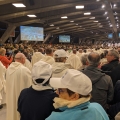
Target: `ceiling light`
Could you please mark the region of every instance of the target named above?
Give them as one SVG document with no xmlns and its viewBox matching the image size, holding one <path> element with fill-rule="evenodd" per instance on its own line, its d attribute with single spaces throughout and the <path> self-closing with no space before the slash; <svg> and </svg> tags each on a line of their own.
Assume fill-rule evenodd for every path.
<svg viewBox="0 0 120 120">
<path fill-rule="evenodd" d="M 38 17 L 35 15 L 26 15 L 29 17 Z"/>
<path fill-rule="evenodd" d="M 84 15 L 91 15 L 91 12 L 86 12 L 88 13 L 84 13 Z"/>
<path fill-rule="evenodd" d="M 95 17 L 91 17 L 90 19 L 95 19 Z"/>
<path fill-rule="evenodd" d="M 80 5 L 82 6 L 76 6 L 76 9 L 83 9 L 84 7 L 84 5 Z"/>
<path fill-rule="evenodd" d="M 102 23 L 97 23 L 100 25 Z"/>
<path fill-rule="evenodd" d="M 78 26 L 81 27 L 83 26 Z"/>
<path fill-rule="evenodd" d="M 49 25 L 52 26 L 54 26 L 54 24 Z"/>
<path fill-rule="evenodd" d="M 107 13 L 109 12 L 105 12 L 105 16 Z"/>
<path fill-rule="evenodd" d="M 102 25 L 98 27 L 104 27 Z"/>
<path fill-rule="evenodd" d="M 98 2 L 101 0 L 96 0 Z"/>
<path fill-rule="evenodd" d="M 27 7 L 22 3 L 12 3 L 12 5 L 14 5 L 16 7 Z"/>
<path fill-rule="evenodd" d="M 77 23 L 76 25 L 78 25 Z"/>
<path fill-rule="evenodd" d="M 115 12 L 114 15 L 117 15 L 117 12 Z"/>
<path fill-rule="evenodd" d="M 118 5 L 114 4 L 114 8 L 115 7 Z"/>
<path fill-rule="evenodd" d="M 92 21 L 95 22 L 99 22 L 97 21 Z"/>
<path fill-rule="evenodd" d="M 105 5 L 102 5 L 102 8 L 105 8 Z"/>
<path fill-rule="evenodd" d="M 64 16 L 60 18 L 64 19 L 67 19 L 69 17 L 66 16 Z"/>
<path fill-rule="evenodd" d="M 109 26 L 112 27 L 112 25 Z"/>
<path fill-rule="evenodd" d="M 109 17 L 108 17 L 105 19 L 109 19 Z"/>
<path fill-rule="evenodd" d="M 118 19 L 118 17 L 115 18 Z"/>
<path fill-rule="evenodd" d="M 75 21 L 71 21 L 69 22 L 73 22 Z"/>
<path fill-rule="evenodd" d="M 119 21 L 118 19 L 117 21 Z"/>
</svg>

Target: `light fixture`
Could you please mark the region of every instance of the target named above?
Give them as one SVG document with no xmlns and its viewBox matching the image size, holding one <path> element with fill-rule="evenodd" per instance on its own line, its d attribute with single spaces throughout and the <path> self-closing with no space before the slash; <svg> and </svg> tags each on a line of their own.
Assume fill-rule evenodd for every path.
<svg viewBox="0 0 120 120">
<path fill-rule="evenodd" d="M 98 23 L 99 26 L 101 23 Z"/>
<path fill-rule="evenodd" d="M 102 8 L 105 8 L 105 5 L 102 5 Z"/>
<path fill-rule="evenodd" d="M 83 26 L 78 26 L 81 27 Z"/>
<path fill-rule="evenodd" d="M 109 19 L 109 17 L 108 17 L 105 19 Z"/>
<path fill-rule="evenodd" d="M 98 2 L 101 0 L 96 0 Z"/>
<path fill-rule="evenodd" d="M 91 17 L 90 19 L 95 19 L 95 17 Z"/>
<path fill-rule="evenodd" d="M 38 17 L 35 15 L 26 15 L 29 17 Z"/>
<path fill-rule="evenodd" d="M 85 15 L 91 15 L 91 12 L 87 12 L 85 13 L 83 14 Z"/>
<path fill-rule="evenodd" d="M 69 17 L 65 16 L 60 17 L 63 19 L 67 19 Z"/>
<path fill-rule="evenodd" d="M 83 9 L 84 7 L 84 5 L 80 5 L 82 6 L 76 6 L 76 9 Z"/>
<path fill-rule="evenodd" d="M 115 7 L 118 5 L 114 4 L 114 8 Z"/>
<path fill-rule="evenodd" d="M 105 16 L 107 13 L 109 12 L 105 12 Z"/>
<path fill-rule="evenodd" d="M 51 27 L 55 25 L 53 24 L 50 25 Z"/>
<path fill-rule="evenodd" d="M 117 12 L 115 12 L 114 15 L 117 15 Z"/>
<path fill-rule="evenodd" d="M 92 21 L 95 22 L 99 22 L 97 21 Z"/>
<path fill-rule="evenodd" d="M 118 19 L 118 17 L 117 17 L 114 19 Z"/>
<path fill-rule="evenodd" d="M 75 21 L 71 21 L 69 22 L 73 22 Z"/>
<path fill-rule="evenodd" d="M 99 27 L 103 27 L 101 24 Z"/>
<path fill-rule="evenodd" d="M 109 26 L 112 27 L 112 25 Z"/>
<path fill-rule="evenodd" d="M 76 25 L 78 25 L 77 23 Z"/>
<path fill-rule="evenodd" d="M 12 3 L 13 6 L 18 7 L 27 7 L 22 3 Z"/>
</svg>

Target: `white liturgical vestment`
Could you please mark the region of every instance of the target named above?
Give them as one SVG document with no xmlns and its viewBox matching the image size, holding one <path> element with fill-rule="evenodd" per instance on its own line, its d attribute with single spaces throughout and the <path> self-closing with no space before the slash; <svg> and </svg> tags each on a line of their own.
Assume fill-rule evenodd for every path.
<svg viewBox="0 0 120 120">
<path fill-rule="evenodd" d="M 6 102 L 6 82 L 5 77 L 6 69 L 4 65 L 0 62 L 0 105 L 3 104 L 7 103 Z"/>
<path fill-rule="evenodd" d="M 17 103 L 20 92 L 25 88 L 27 88 L 31 86 L 32 82 L 31 71 L 26 67 L 22 64 L 18 62 L 14 62 L 12 63 L 11 63 L 7 70 L 6 75 L 6 96 L 7 112 L 7 120 L 20 120 L 20 116 L 18 112 L 17 111 Z"/>
</svg>

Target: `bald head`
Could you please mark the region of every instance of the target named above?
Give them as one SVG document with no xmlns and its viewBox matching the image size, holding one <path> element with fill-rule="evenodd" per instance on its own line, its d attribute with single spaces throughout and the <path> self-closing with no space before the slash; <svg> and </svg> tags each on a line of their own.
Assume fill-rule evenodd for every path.
<svg viewBox="0 0 120 120">
<path fill-rule="evenodd" d="M 100 55 L 99 54 L 95 52 L 91 52 L 88 56 L 88 60 L 89 64 L 94 66 L 97 67 L 99 65 L 100 61 Z"/>
<path fill-rule="evenodd" d="M 25 63 L 25 59 L 26 59 L 25 55 L 22 53 L 18 53 L 16 54 L 14 60 L 15 58 L 15 62 L 19 62 L 23 64 Z"/>
</svg>

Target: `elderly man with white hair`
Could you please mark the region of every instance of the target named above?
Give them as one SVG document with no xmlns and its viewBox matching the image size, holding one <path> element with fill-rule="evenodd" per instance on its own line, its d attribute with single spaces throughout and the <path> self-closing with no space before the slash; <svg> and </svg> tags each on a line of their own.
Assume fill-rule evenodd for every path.
<svg viewBox="0 0 120 120">
<path fill-rule="evenodd" d="M 6 90 L 7 94 L 6 95 L 7 111 L 7 120 L 18 120 L 20 119 L 19 114 L 17 111 L 17 103 L 20 92 L 25 88 L 31 87 L 30 86 L 32 82 L 31 73 L 29 69 L 23 65 L 25 63 L 25 59 L 26 59 L 24 54 L 20 53 L 17 53 L 15 56 L 15 62 L 12 62 L 8 68 L 6 74 Z"/>
</svg>

